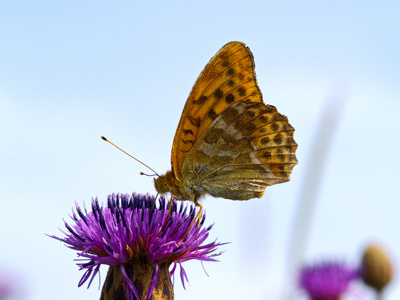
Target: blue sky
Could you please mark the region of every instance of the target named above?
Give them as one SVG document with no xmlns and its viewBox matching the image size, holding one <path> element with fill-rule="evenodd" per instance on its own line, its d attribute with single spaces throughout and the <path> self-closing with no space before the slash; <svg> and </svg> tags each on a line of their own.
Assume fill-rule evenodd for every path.
<svg viewBox="0 0 400 300">
<path fill-rule="evenodd" d="M 169 170 L 172 140 L 186 99 L 197 77 L 210 58 L 227 42 L 237 40 L 246 43 L 254 53 L 258 82 L 266 103 L 276 106 L 296 129 L 295 138 L 299 145 L 297 156 L 300 163 L 294 169 L 291 182 L 268 188 L 263 198 L 242 202 L 210 198 L 204 200 L 208 224 L 215 223 L 211 238 L 230 242 L 218 263 L 206 263 L 207 277 L 199 263 L 188 263 L 186 268 L 191 284 L 185 292 L 179 283 L 175 289 L 177 299 L 231 298 L 276 299 L 288 294 L 303 299 L 295 290 L 293 268 L 287 263 L 293 258 L 288 249 L 293 233 L 294 221 L 305 187 L 315 192 L 315 205 L 308 208 L 310 226 L 304 250 L 297 254 L 305 260 L 336 258 L 356 264 L 364 247 L 372 241 L 382 244 L 396 261 L 400 252 L 399 218 L 400 204 L 399 176 L 400 122 L 400 46 L 399 5 L 397 1 L 229 1 L 169 2 L 143 1 L 3 1 L 0 6 L 0 198 L 2 203 L 0 265 L 15 272 L 19 276 L 25 299 L 98 299 L 97 283 L 88 290 L 76 287 L 81 275 L 73 261 L 77 255 L 43 233 L 56 234 L 76 202 L 89 204 L 93 195 L 104 201 L 111 192 L 154 192 L 152 179 L 138 175 L 145 168 L 99 139 L 104 135 L 160 173 Z M 399 299 L 400 285 L 396 281 L 387 289 L 387 299 Z M 323 132 L 327 111 L 334 115 L 331 129 Z M 356 286 L 365 299 L 372 299 L 372 291 Z M 328 143 L 327 152 L 319 152 L 314 149 Z"/>
</svg>

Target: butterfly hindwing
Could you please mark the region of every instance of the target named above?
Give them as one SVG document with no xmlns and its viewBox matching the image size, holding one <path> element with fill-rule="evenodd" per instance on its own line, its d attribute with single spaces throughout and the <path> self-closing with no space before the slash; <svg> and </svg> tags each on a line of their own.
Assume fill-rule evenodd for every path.
<svg viewBox="0 0 400 300">
<path fill-rule="evenodd" d="M 277 112 L 275 107 L 262 103 L 254 103 L 247 101 L 242 101 L 231 106 L 224 113 L 220 114 L 196 142 L 186 158 L 183 167 L 184 181 L 189 182 L 194 182 L 214 197 L 221 197 L 236 200 L 245 200 L 261 196 L 266 186 L 287 181 L 292 169 L 297 163 L 295 152 L 297 145 L 293 138 L 294 129 L 288 122 L 286 117 Z"/>
<path fill-rule="evenodd" d="M 171 157 L 173 170 L 178 180 L 183 178 L 182 168 L 185 160 L 196 142 L 203 134 L 217 117 L 230 106 L 240 101 L 262 102 L 262 95 L 257 85 L 254 67 L 254 62 L 253 57 L 249 49 L 243 43 L 237 42 L 231 42 L 224 46 L 209 62 L 200 75 L 195 84 L 185 105 L 174 139 L 172 153 Z"/>
</svg>

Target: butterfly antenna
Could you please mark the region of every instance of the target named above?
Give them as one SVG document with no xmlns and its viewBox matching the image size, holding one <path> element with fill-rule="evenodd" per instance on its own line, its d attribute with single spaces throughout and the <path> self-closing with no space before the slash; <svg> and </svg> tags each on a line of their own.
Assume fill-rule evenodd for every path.
<svg viewBox="0 0 400 300">
<path fill-rule="evenodd" d="M 140 175 L 144 175 L 149 177 L 158 176 L 159 176 L 159 175 L 155 173 L 156 174 L 147 174 L 143 172 L 140 172 Z"/>
<path fill-rule="evenodd" d="M 113 143 L 103 136 L 100 137 L 105 141 L 109 143 L 118 149 L 132 158 L 146 167 L 156 174 L 158 176 L 159 176 L 158 173 L 151 168 L 150 167 L 139 160 L 122 149 L 117 146 Z"/>
</svg>

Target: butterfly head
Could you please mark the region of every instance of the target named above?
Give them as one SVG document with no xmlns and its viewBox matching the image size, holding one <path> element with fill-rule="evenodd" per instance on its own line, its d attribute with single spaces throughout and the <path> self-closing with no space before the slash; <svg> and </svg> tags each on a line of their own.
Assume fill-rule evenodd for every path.
<svg viewBox="0 0 400 300">
<path fill-rule="evenodd" d="M 198 198 L 188 186 L 182 181 L 177 180 L 173 171 L 169 171 L 164 175 L 162 175 L 155 179 L 154 180 L 155 187 L 156 191 L 160 194 L 170 193 L 175 199 L 182 200 L 190 200 L 196 202 Z"/>
<path fill-rule="evenodd" d="M 165 175 L 158 176 L 160 177 L 154 179 L 154 183 L 156 191 L 161 194 L 164 194 L 170 192 L 171 188 L 171 174 L 173 177 L 172 171 L 168 171 Z"/>
</svg>

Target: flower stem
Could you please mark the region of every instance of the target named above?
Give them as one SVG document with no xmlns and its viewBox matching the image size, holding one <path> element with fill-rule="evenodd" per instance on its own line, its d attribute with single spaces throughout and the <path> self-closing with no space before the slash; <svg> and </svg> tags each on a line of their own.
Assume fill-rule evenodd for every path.
<svg viewBox="0 0 400 300">
<path fill-rule="evenodd" d="M 130 281 L 134 286 L 139 296 L 140 300 L 148 300 L 147 296 L 156 268 L 155 264 L 150 264 L 147 262 L 147 258 L 132 258 L 128 263 L 124 264 L 124 269 Z M 102 290 L 100 300 L 116 300 L 114 299 L 122 300 L 129 299 L 127 296 L 126 287 L 127 287 L 125 278 L 121 271 L 120 266 L 110 266 Z M 169 264 L 161 261 L 158 268 L 157 281 L 149 299 L 154 300 L 174 300 L 174 295 L 169 268 Z M 133 300 L 137 297 L 133 296 Z"/>
</svg>

